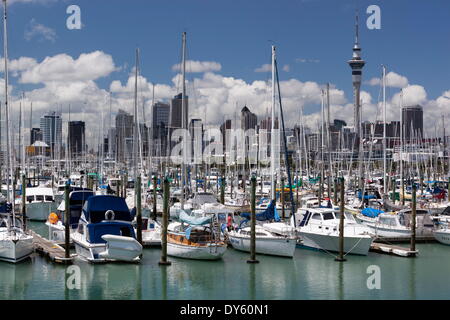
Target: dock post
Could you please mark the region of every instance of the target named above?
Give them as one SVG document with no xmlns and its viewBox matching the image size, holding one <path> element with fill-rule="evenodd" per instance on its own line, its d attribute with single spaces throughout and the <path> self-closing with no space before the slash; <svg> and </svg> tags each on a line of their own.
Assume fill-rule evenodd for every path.
<svg viewBox="0 0 450 320">
<path fill-rule="evenodd" d="M 155 174 L 153 177 L 153 206 L 152 219 L 157 220 L 157 177 Z"/>
<path fill-rule="evenodd" d="M 161 260 L 159 261 L 159 265 L 165 265 L 163 266 L 171 265 L 171 262 L 167 260 L 167 230 L 168 226 L 169 204 L 169 181 L 167 177 L 165 177 L 164 180 L 163 190 L 164 190 L 163 214 L 163 217 L 161 241 L 162 248 L 161 255 Z"/>
<path fill-rule="evenodd" d="M 396 180 L 394 179 L 392 179 L 392 195 L 391 199 L 393 203 L 395 203 L 395 199 L 396 187 Z"/>
<path fill-rule="evenodd" d="M 116 186 L 116 196 L 119 197 L 120 197 L 121 184 L 121 180 L 118 180 Z"/>
<path fill-rule="evenodd" d="M 340 214 L 339 235 L 339 256 L 334 261 L 343 262 L 347 260 L 344 257 L 344 205 L 345 201 L 344 196 L 344 179 L 342 176 L 340 179 Z"/>
<path fill-rule="evenodd" d="M 333 192 L 334 190 L 333 201 L 334 205 L 337 205 L 338 203 L 337 199 L 338 185 L 339 178 L 336 176 L 335 175 L 334 182 L 334 188 Z"/>
<path fill-rule="evenodd" d="M 70 258 L 70 215 L 69 194 L 69 185 L 66 181 L 65 188 L 65 209 L 64 214 L 65 234 L 65 257 L 66 259 Z"/>
<path fill-rule="evenodd" d="M 136 177 L 135 194 L 136 212 L 137 232 L 137 240 L 142 246 L 142 220 L 141 191 L 141 177 L 140 175 Z"/>
<path fill-rule="evenodd" d="M 224 193 L 225 183 L 224 179 L 225 181 L 224 175 L 221 176 L 220 195 L 220 203 L 222 204 L 226 203 L 224 201 Z"/>
<path fill-rule="evenodd" d="M 416 248 L 416 186 L 417 185 L 413 184 L 412 189 L 412 202 L 411 221 L 411 237 L 410 250 L 415 252 Z"/>
<path fill-rule="evenodd" d="M 450 203 L 450 178 L 449 176 L 448 181 L 447 190 L 448 200 Z"/>
<path fill-rule="evenodd" d="M 250 252 L 250 259 L 246 261 L 248 262 L 246 263 L 259 263 L 259 262 L 256 258 L 256 212 L 255 208 L 256 198 L 256 177 L 252 175 L 251 182 L 251 231 Z"/>
<path fill-rule="evenodd" d="M 123 198 L 126 198 L 127 197 L 127 193 L 128 179 L 128 174 L 125 174 L 124 178 L 123 189 Z"/>
<path fill-rule="evenodd" d="M 319 194 L 318 198 L 319 202 L 319 206 L 320 206 L 323 199 L 322 197 L 323 195 L 322 177 L 322 175 L 319 175 Z"/>
<path fill-rule="evenodd" d="M 281 178 L 280 195 L 282 207 L 282 219 L 285 220 L 285 199 L 284 188 L 284 184 L 285 180 L 283 175 Z"/>
<path fill-rule="evenodd" d="M 23 225 L 23 229 L 26 230 L 27 219 L 26 214 L 26 181 L 25 174 L 23 174 L 22 177 L 22 215 Z"/>
</svg>

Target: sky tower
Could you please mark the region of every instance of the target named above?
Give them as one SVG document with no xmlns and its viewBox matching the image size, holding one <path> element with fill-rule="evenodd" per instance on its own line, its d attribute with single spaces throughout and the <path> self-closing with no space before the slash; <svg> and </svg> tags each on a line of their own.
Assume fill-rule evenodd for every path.
<svg viewBox="0 0 450 320">
<path fill-rule="evenodd" d="M 354 120 L 355 132 L 359 138 L 360 135 L 361 111 L 360 90 L 362 74 L 362 69 L 365 65 L 365 61 L 361 57 L 361 48 L 359 44 L 359 21 L 358 14 L 356 14 L 355 35 L 355 43 L 353 47 L 353 54 L 352 59 L 348 61 L 348 63 L 352 69 L 352 78 L 354 98 Z"/>
</svg>

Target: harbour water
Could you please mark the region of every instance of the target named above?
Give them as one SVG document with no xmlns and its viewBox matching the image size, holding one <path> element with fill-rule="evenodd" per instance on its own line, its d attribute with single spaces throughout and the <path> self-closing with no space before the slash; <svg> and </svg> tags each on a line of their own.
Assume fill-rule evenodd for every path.
<svg viewBox="0 0 450 320">
<path fill-rule="evenodd" d="M 296 299 L 449 299 L 450 279 L 447 274 L 450 263 L 450 248 L 439 244 L 420 244 L 416 246 L 420 252 L 417 258 L 407 258 L 369 253 L 369 256 L 347 256 L 347 261 L 343 263 L 335 262 L 333 257 L 328 253 L 296 248 L 294 259 L 257 255 L 261 263 L 254 265 L 247 264 L 248 254 L 229 249 L 221 261 L 198 261 L 169 258 L 172 263 L 170 267 L 160 267 L 158 263 L 161 251 L 156 248 L 145 249 L 141 264 L 106 264 L 94 265 L 79 261 L 75 262 L 81 269 L 81 288 L 69 290 L 66 286 L 66 267 L 54 264 L 34 253 L 31 260 L 16 265 L 5 263 L 0 263 L 0 299 L 144 299 L 148 300 L 169 299 L 205 300 L 210 299 L 275 299 L 279 300 Z M 373 264 L 380 268 L 381 288 L 369 290 L 367 286 L 368 273 L 367 268 Z M 31 228 L 45 235 L 45 228 L 42 223 L 31 223 Z"/>
</svg>

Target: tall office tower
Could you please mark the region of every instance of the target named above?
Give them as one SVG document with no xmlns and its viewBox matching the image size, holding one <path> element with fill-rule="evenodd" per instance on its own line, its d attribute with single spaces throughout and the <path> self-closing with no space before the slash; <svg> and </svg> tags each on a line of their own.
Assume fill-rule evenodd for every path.
<svg viewBox="0 0 450 320">
<path fill-rule="evenodd" d="M 62 121 L 61 114 L 56 112 L 49 112 L 40 118 L 40 129 L 42 133 L 42 137 L 44 142 L 51 147 L 52 156 L 54 157 L 56 155 L 56 151 L 60 150 L 62 143 Z"/>
<path fill-rule="evenodd" d="M 81 121 L 70 121 L 69 123 L 68 140 L 68 144 L 70 152 L 71 157 L 74 158 L 82 156 L 84 150 L 83 146 L 85 145 L 85 122 Z"/>
<path fill-rule="evenodd" d="M 423 138 L 423 110 L 422 106 L 418 105 L 412 106 L 404 106 L 402 109 L 402 113 L 404 132 L 404 137 L 406 141 L 410 141 L 412 139 Z"/>
<path fill-rule="evenodd" d="M 354 100 L 354 130 L 358 137 L 360 136 L 361 110 L 360 90 L 362 75 L 362 70 L 366 62 L 361 58 L 361 48 L 359 44 L 359 28 L 358 15 L 356 15 L 355 34 L 355 43 L 353 49 L 353 57 L 348 62 L 352 70 L 352 77 Z"/>
<path fill-rule="evenodd" d="M 152 128 L 152 147 L 151 154 L 157 156 L 165 156 L 168 136 L 169 119 L 170 111 L 170 105 L 165 103 L 157 102 L 152 107 L 152 120 L 151 124 Z"/>
<path fill-rule="evenodd" d="M 36 141 L 42 141 L 43 139 L 42 132 L 40 128 L 33 128 L 31 129 L 30 138 L 30 145 L 31 145 Z"/>
<path fill-rule="evenodd" d="M 115 121 L 117 140 L 116 149 L 117 147 L 117 160 L 122 161 L 131 157 L 132 149 L 133 132 L 134 122 L 134 117 L 128 113 L 121 109 L 120 108 L 116 116 Z"/>
<path fill-rule="evenodd" d="M 247 106 L 244 106 L 241 111 L 241 129 L 243 129 L 245 131 L 249 129 L 255 129 L 257 125 L 257 116 L 249 110 Z"/>
<path fill-rule="evenodd" d="M 170 128 L 173 129 L 182 128 L 182 119 L 182 93 L 180 93 L 173 98 L 171 102 L 170 119 Z M 188 95 L 184 98 L 186 99 L 185 103 L 186 109 L 186 115 L 188 115 L 188 109 L 189 111 L 188 102 Z"/>
</svg>

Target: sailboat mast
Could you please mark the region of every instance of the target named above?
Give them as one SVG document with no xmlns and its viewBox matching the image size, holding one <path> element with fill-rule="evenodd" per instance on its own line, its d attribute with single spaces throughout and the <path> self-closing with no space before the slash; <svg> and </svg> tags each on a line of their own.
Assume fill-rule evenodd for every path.
<svg viewBox="0 0 450 320">
<path fill-rule="evenodd" d="M 187 141 L 187 137 L 186 133 L 188 120 L 185 95 L 186 95 L 185 75 L 186 53 L 186 32 L 183 32 L 182 37 L 182 119 L 183 139 L 183 143 L 185 147 L 182 153 L 183 158 L 182 165 L 182 196 L 181 207 L 184 211 L 184 204 L 186 197 L 186 189 L 185 189 L 187 177 L 186 166 Z"/>
<path fill-rule="evenodd" d="M 135 78 L 134 99 L 134 125 L 133 146 L 133 165 L 134 175 L 137 179 L 138 171 L 137 165 L 138 151 L 138 130 L 139 130 L 138 126 L 138 122 L 137 115 L 138 117 L 137 96 L 137 92 L 138 70 L 138 66 L 139 50 L 137 47 L 136 51 L 135 64 L 136 62 L 135 69 Z"/>
<path fill-rule="evenodd" d="M 387 146 L 386 141 L 386 69 L 384 65 L 383 66 L 383 189 L 385 194 L 387 191 L 387 165 L 386 150 Z"/>
<path fill-rule="evenodd" d="M 272 200 L 276 200 L 276 188 L 275 165 L 275 110 L 275 62 L 276 54 L 274 45 L 272 45 L 272 99 L 271 122 L 271 144 L 270 142 L 271 150 L 270 152 L 271 156 L 271 163 L 270 167 L 271 181 L 271 192 Z"/>
</svg>

